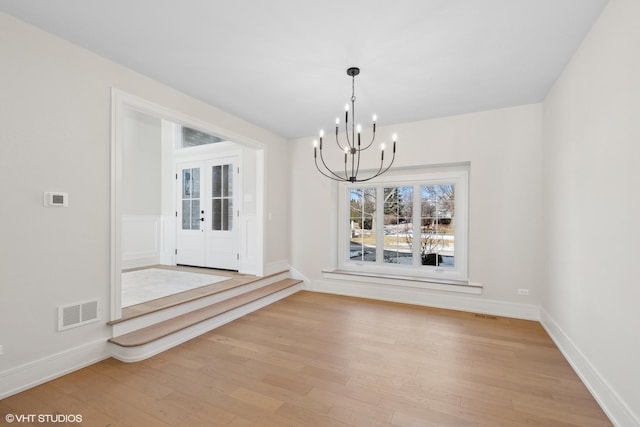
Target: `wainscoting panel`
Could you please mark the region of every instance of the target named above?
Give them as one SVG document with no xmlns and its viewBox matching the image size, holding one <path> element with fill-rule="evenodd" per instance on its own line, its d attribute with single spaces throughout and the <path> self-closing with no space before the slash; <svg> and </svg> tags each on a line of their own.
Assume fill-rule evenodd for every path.
<svg viewBox="0 0 640 427">
<path fill-rule="evenodd" d="M 122 220 L 122 268 L 127 269 L 157 264 L 161 263 L 162 217 L 159 215 L 123 215 Z"/>
</svg>

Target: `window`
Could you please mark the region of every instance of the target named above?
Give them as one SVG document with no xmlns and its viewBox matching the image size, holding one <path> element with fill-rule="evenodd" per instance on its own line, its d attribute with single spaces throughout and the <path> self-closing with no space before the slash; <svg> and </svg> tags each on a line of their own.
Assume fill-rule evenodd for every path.
<svg viewBox="0 0 640 427">
<path fill-rule="evenodd" d="M 339 190 L 339 269 L 355 272 L 387 274 L 428 278 L 437 281 L 458 283 L 467 281 L 467 225 L 468 169 L 463 167 L 437 172 L 427 172 L 418 174 L 387 176 L 372 183 L 341 183 Z"/>
<path fill-rule="evenodd" d="M 225 141 L 225 140 L 219 137 L 184 126 L 177 125 L 176 144 L 176 148 L 186 148 L 195 147 L 203 145 L 213 144 Z"/>
</svg>

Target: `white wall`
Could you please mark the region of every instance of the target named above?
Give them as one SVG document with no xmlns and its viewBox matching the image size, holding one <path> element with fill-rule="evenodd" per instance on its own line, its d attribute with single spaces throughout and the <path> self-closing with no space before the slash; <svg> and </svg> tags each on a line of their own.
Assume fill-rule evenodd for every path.
<svg viewBox="0 0 640 427">
<path fill-rule="evenodd" d="M 122 267 L 126 269 L 158 264 L 162 262 L 163 236 L 163 219 L 161 215 L 161 202 L 162 198 L 161 183 L 162 150 L 161 137 L 161 120 L 134 110 L 128 109 L 124 114 L 124 125 L 122 149 L 122 194 L 121 198 L 122 210 Z"/>
<path fill-rule="evenodd" d="M 573 362 L 621 426 L 640 425 L 640 341 L 639 337 L 640 315 L 640 284 L 638 280 L 638 245 L 640 240 L 640 103 L 640 4 L 637 0 L 611 0 L 590 33 L 544 101 L 543 165 L 544 187 L 544 219 L 548 244 L 545 251 L 545 286 L 542 302 L 545 325 L 556 334 L 566 352 L 575 354 Z"/>
<path fill-rule="evenodd" d="M 4 346 L 4 355 L 0 356 L 0 396 L 25 385 L 25 381 L 40 379 L 52 374 L 52 369 L 65 370 L 104 356 L 106 340 L 111 330 L 104 324 L 109 306 L 110 260 L 110 157 L 111 91 L 112 87 L 227 130 L 229 135 L 238 135 L 247 140 L 265 144 L 267 153 L 268 190 L 274 192 L 267 201 L 267 210 L 272 212 L 274 220 L 270 222 L 266 244 L 266 262 L 277 262 L 288 257 L 287 195 L 274 190 L 287 181 L 288 171 L 283 166 L 287 145 L 284 139 L 40 30 L 0 12 L 0 94 L 0 182 L 3 198 L 0 226 L 0 344 Z M 56 306 L 95 298 L 101 299 L 104 321 L 58 333 L 56 329 Z M 42 192 L 51 191 L 68 191 L 70 204 L 68 208 L 42 208 Z M 88 350 L 72 360 L 68 357 L 80 348 Z"/>
<path fill-rule="evenodd" d="M 125 116 L 122 161 L 122 211 L 123 215 L 160 215 L 161 211 L 161 123 L 159 119 L 134 110 L 127 110 Z"/>
<path fill-rule="evenodd" d="M 470 189 L 469 276 L 472 281 L 484 283 L 483 295 L 472 297 L 451 293 L 447 296 L 450 306 L 456 306 L 455 298 L 484 300 L 536 306 L 540 301 L 539 287 L 541 279 L 540 251 L 541 245 L 541 172 L 540 167 L 542 106 L 538 104 L 390 126 L 378 130 L 380 141 L 388 140 L 393 131 L 398 134 L 398 146 L 395 167 L 403 167 L 470 162 Z M 322 281 L 321 270 L 331 266 L 331 253 L 337 251 L 331 238 L 329 219 L 335 206 L 331 181 L 318 173 L 313 163 L 313 148 L 310 138 L 291 142 L 293 177 L 291 181 L 292 205 L 292 265 L 302 274 L 314 282 Z M 516 295 L 518 288 L 530 289 L 530 297 Z M 426 303 L 436 304 L 443 299 L 425 296 Z M 325 151 L 334 149 L 336 144 L 327 144 Z M 341 164 L 341 156 L 335 159 L 337 165 Z M 484 303 L 478 302 L 477 307 L 482 307 Z"/>
</svg>

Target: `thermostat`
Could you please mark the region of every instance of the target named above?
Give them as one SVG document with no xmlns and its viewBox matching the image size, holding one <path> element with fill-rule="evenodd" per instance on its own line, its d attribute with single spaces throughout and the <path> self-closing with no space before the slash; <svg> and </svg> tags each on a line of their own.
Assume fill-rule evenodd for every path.
<svg viewBox="0 0 640 427">
<path fill-rule="evenodd" d="M 44 192 L 44 207 L 68 207 L 68 193 L 60 192 Z"/>
</svg>

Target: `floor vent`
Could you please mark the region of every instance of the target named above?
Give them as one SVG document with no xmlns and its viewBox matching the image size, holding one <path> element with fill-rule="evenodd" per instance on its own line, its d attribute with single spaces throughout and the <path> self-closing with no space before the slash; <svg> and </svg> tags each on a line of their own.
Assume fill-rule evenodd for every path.
<svg viewBox="0 0 640 427">
<path fill-rule="evenodd" d="M 60 331 L 94 322 L 100 320 L 100 306 L 98 300 L 91 300 L 70 305 L 58 307 L 58 330 Z"/>
<path fill-rule="evenodd" d="M 497 320 L 498 318 L 498 317 L 491 315 L 482 314 L 474 313 L 474 317 L 479 318 L 491 320 Z"/>
</svg>

